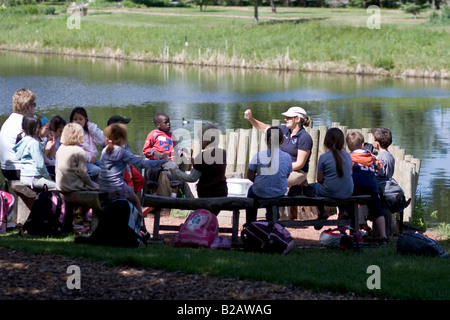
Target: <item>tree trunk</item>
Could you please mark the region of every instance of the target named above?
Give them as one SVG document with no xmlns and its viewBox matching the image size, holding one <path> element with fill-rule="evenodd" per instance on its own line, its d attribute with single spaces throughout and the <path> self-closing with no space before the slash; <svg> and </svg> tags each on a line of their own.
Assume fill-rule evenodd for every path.
<svg viewBox="0 0 450 320">
<path fill-rule="evenodd" d="M 257 24 L 258 24 L 258 0 L 255 0 L 254 13 L 254 23 Z"/>
<path fill-rule="evenodd" d="M 271 7 L 272 9 L 272 13 L 277 13 L 276 8 L 274 1 L 275 0 L 270 0 Z"/>
</svg>

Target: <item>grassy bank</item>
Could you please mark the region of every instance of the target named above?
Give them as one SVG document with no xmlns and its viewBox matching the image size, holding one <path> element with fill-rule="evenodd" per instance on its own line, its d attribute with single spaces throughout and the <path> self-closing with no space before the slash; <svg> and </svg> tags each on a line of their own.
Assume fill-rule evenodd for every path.
<svg viewBox="0 0 450 320">
<path fill-rule="evenodd" d="M 67 22 L 69 15 L 58 10 L 56 15 L 25 15 L 11 14 L 6 10 L 0 13 L 0 21 L 2 28 L 0 35 L 0 48 L 4 49 L 142 60 L 187 64 L 323 72 L 352 73 L 450 78 L 450 53 L 447 46 L 450 41 L 450 27 L 425 27 L 426 16 L 415 20 L 411 16 L 397 11 L 382 12 L 381 29 L 368 29 L 366 22 L 369 16 L 365 10 L 352 9 L 342 10 L 297 8 L 280 8 L 277 14 L 270 13 L 268 8 L 260 8 L 260 23 L 254 26 L 252 8 L 231 8 L 209 7 L 207 12 L 201 13 L 195 8 L 157 8 L 112 10 L 105 6 L 89 9 L 87 16 L 81 17 L 80 29 L 68 29 Z"/>
<path fill-rule="evenodd" d="M 10 248 L 29 251 L 37 254 L 50 253 L 74 257 L 80 257 L 110 265 L 125 265 L 137 268 L 152 268 L 170 271 L 181 271 L 185 273 L 206 274 L 210 276 L 263 281 L 279 284 L 288 284 L 308 289 L 344 294 L 355 294 L 359 296 L 400 299 L 450 299 L 450 278 L 448 274 L 448 259 L 401 255 L 396 252 L 395 242 L 384 248 L 370 249 L 366 248 L 358 252 L 327 249 L 294 249 L 287 255 L 256 254 L 236 250 L 226 251 L 203 249 L 182 249 L 159 245 L 152 245 L 146 248 L 130 249 L 93 246 L 73 244 L 73 237 L 57 239 L 33 238 L 10 233 L 0 236 L 0 246 Z M 381 289 L 369 289 L 366 284 L 371 273 L 367 268 L 374 264 L 380 268 L 380 279 Z M 449 245 L 448 240 L 442 244 L 448 253 Z"/>
</svg>

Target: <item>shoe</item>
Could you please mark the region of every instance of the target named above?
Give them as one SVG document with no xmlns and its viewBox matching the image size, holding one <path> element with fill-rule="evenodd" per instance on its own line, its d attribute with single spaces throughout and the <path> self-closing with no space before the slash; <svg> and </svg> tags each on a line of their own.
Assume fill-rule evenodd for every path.
<svg viewBox="0 0 450 320">
<path fill-rule="evenodd" d="M 405 203 L 405 204 L 404 208 L 407 208 L 411 202 L 412 198 L 408 198 Z"/>
<path fill-rule="evenodd" d="M 385 237 L 380 239 L 379 240 L 379 245 L 382 247 L 387 246 L 389 242 L 389 239 Z"/>
<path fill-rule="evenodd" d="M 151 207 L 146 207 L 142 209 L 142 213 L 144 217 L 147 216 L 148 212 L 149 213 L 154 209 Z"/>
<path fill-rule="evenodd" d="M 323 211 L 319 209 L 318 221 L 321 220 L 327 220 L 329 216 L 328 215 L 325 211 L 321 212 Z M 322 226 L 314 226 L 314 229 L 316 230 L 320 230 L 324 227 Z"/>
</svg>

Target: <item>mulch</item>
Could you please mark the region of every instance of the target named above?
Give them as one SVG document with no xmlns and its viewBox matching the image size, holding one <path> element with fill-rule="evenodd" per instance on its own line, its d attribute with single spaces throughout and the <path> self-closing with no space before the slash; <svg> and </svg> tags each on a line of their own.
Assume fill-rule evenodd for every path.
<svg viewBox="0 0 450 320">
<path fill-rule="evenodd" d="M 185 274 L 181 272 L 168 272 L 159 270 L 134 268 L 122 266 L 114 267 L 88 261 L 82 258 L 71 258 L 60 255 L 48 254 L 33 254 L 18 250 L 0 248 L 0 273 L 3 277 L 0 281 L 0 300 L 155 300 L 365 300 L 369 298 L 352 295 L 340 295 L 327 292 L 316 292 L 296 286 L 286 285 L 278 285 L 261 281 L 256 282 L 237 279 L 221 278 L 205 275 Z M 318 246 L 318 237 L 321 233 L 310 227 L 302 229 L 293 229 L 292 233 L 297 246 L 305 247 Z M 71 270 L 68 273 L 68 267 L 74 265 L 80 267 L 80 289 L 69 289 L 68 283 L 74 283 Z M 167 214 L 163 214 L 161 224 L 180 224 L 182 219 L 171 217 Z M 162 233 L 167 245 L 173 239 L 174 233 Z M 151 218 L 146 218 L 147 229 L 152 230 Z"/>
</svg>

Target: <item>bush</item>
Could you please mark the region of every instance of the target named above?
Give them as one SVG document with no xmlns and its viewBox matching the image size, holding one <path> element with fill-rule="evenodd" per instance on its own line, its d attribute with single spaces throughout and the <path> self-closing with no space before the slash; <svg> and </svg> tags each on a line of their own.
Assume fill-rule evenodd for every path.
<svg viewBox="0 0 450 320">
<path fill-rule="evenodd" d="M 421 5 L 413 3 L 408 3 L 400 6 L 401 10 L 405 12 L 405 13 L 409 13 L 413 14 L 414 18 L 416 19 L 417 14 L 419 14 L 423 11 L 427 10 L 428 6 L 429 5 Z"/>
<path fill-rule="evenodd" d="M 394 62 L 391 58 L 381 57 L 379 57 L 375 59 L 374 66 L 378 68 L 382 68 L 389 71 L 395 67 Z"/>
<path fill-rule="evenodd" d="M 429 19 L 428 24 L 433 25 L 450 25 L 450 6 L 446 5 L 444 6 L 443 6 L 441 11 L 441 15 L 438 14 L 437 11 L 433 11 L 430 15 Z"/>
</svg>

